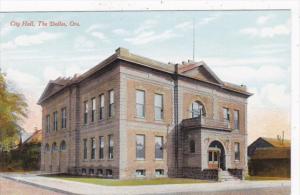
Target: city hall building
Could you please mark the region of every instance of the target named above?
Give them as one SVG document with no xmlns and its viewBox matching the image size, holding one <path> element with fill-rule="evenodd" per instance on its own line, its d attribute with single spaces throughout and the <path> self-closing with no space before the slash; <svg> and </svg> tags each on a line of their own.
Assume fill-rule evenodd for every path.
<svg viewBox="0 0 300 195">
<path fill-rule="evenodd" d="M 252 95 L 247 91 L 245 86 L 232 84 L 223 81 L 203 62 L 188 61 L 181 64 L 166 64 L 131 53 L 126 48 L 118 48 L 115 53 L 85 73 L 69 78 L 58 78 L 49 82 L 38 103 L 42 106 L 43 133 L 41 157 L 41 170 L 48 173 L 65 173 L 126 179 L 139 178 L 172 177 L 184 177 L 204 179 L 217 179 L 231 177 L 243 178 L 247 170 L 247 98 Z"/>
</svg>

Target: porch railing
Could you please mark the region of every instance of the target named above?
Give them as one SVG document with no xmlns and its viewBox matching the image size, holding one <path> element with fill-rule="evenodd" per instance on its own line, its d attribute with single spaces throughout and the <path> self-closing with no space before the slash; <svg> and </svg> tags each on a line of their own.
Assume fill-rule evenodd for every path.
<svg viewBox="0 0 300 195">
<path fill-rule="evenodd" d="M 204 117 L 202 115 L 201 119 L 200 117 L 184 119 L 181 124 L 182 124 L 182 127 L 187 128 L 196 128 L 201 126 L 202 127 L 217 129 L 230 130 L 230 124 L 228 121 L 220 120 Z"/>
</svg>

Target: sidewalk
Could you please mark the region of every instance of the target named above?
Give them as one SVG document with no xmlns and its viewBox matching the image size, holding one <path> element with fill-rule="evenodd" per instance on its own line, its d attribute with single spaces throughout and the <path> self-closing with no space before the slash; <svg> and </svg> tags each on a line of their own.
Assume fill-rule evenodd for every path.
<svg viewBox="0 0 300 195">
<path fill-rule="evenodd" d="M 105 194 L 109 195 L 132 194 L 146 194 L 179 193 L 208 192 L 227 191 L 232 191 L 249 189 L 270 188 L 283 188 L 290 187 L 290 181 L 276 180 L 278 181 L 237 181 L 231 182 L 211 183 L 189 184 L 146 185 L 142 186 L 104 186 L 84 183 L 69 181 L 53 178 L 38 176 L 34 174 L 8 173 L 0 173 L 0 177 L 10 179 L 28 184 L 57 192 L 68 194 L 83 194 L 94 195 Z"/>
</svg>

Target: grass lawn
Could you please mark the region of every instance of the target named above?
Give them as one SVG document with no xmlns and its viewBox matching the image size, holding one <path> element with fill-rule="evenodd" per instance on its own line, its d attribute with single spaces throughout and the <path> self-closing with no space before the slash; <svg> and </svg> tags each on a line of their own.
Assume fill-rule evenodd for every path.
<svg viewBox="0 0 300 195">
<path fill-rule="evenodd" d="M 290 178 L 282 177 L 272 177 L 258 176 L 248 176 L 244 179 L 249 180 L 255 181 L 264 180 L 290 180 Z"/>
<path fill-rule="evenodd" d="M 150 179 L 146 179 L 126 180 L 109 179 L 95 178 L 82 177 L 62 176 L 54 176 L 54 178 L 66 180 L 93 184 L 111 186 L 127 186 L 148 185 L 152 185 L 173 184 L 181 184 L 202 183 L 206 183 L 210 181 L 208 181 L 195 179 L 175 178 L 168 178 Z"/>
</svg>

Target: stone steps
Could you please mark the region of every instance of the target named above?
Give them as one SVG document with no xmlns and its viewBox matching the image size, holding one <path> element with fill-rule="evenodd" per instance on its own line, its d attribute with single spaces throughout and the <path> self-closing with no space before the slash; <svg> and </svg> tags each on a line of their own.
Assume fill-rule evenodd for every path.
<svg viewBox="0 0 300 195">
<path fill-rule="evenodd" d="M 223 181 L 239 181 L 239 179 L 232 175 L 227 171 L 219 170 L 218 175 L 218 180 L 222 182 Z"/>
</svg>

